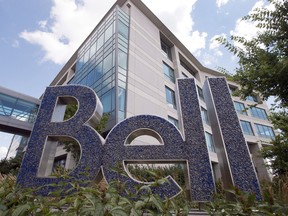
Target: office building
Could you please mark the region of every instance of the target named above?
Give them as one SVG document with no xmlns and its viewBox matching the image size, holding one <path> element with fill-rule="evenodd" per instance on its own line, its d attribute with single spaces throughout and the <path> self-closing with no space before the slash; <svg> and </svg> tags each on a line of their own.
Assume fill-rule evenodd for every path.
<svg viewBox="0 0 288 216">
<path fill-rule="evenodd" d="M 205 134 L 214 173 L 216 178 L 221 178 L 215 144 L 212 131 L 207 113 L 207 109 L 202 91 L 203 84 L 208 77 L 222 77 L 222 73 L 204 67 L 174 35 L 140 0 L 118 0 L 103 18 L 65 65 L 52 82 L 51 86 L 57 85 L 80 84 L 88 86 L 95 90 L 103 105 L 104 112 L 109 114 L 109 120 L 107 124 L 106 131 L 122 120 L 135 115 L 148 114 L 160 116 L 169 120 L 182 131 L 182 125 L 177 88 L 174 81 L 178 78 L 194 77 L 197 83 Z M 268 112 L 265 103 L 254 106 L 260 99 L 256 94 L 249 97 L 244 101 L 237 97 L 232 96 L 242 129 L 257 173 L 260 180 L 269 179 L 269 175 L 264 165 L 264 161 L 258 155 L 259 149 L 268 144 L 274 134 L 272 127 L 267 118 Z M 228 82 L 232 94 L 239 87 L 236 83 Z M 147 139 L 143 139 L 138 141 L 146 143 Z"/>
</svg>

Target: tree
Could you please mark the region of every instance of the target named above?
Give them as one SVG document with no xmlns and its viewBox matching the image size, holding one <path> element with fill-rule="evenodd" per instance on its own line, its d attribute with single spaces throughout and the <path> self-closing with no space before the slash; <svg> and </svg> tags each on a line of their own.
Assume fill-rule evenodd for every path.
<svg viewBox="0 0 288 216">
<path fill-rule="evenodd" d="M 281 110 L 283 111 L 276 112 L 271 114 L 270 118 L 275 128 L 279 130 L 280 131 L 279 133 L 271 143 L 272 145 L 268 147 L 263 148 L 261 151 L 261 155 L 265 158 L 269 159 L 269 162 L 268 166 L 272 169 L 274 174 L 280 177 L 285 175 L 288 174 L 288 123 L 287 125 L 288 119 L 288 114 L 286 110 Z"/>
<path fill-rule="evenodd" d="M 250 14 L 242 18 L 242 20 L 256 23 L 258 31 L 255 37 L 251 39 L 238 36 L 232 35 L 229 40 L 224 38 L 218 38 L 218 41 L 239 58 L 238 65 L 235 74 L 230 74 L 230 78 L 241 85 L 239 93 L 242 98 L 253 95 L 253 92 L 258 92 L 264 101 L 273 95 L 278 103 L 277 107 L 281 109 L 271 113 L 270 119 L 274 125 L 275 129 L 279 129 L 279 133 L 272 142 L 272 146 L 263 149 L 261 153 L 263 157 L 270 160 L 269 166 L 273 169 L 274 175 L 283 176 L 288 172 L 288 125 L 287 127 L 288 117 L 287 111 L 288 105 L 288 27 L 288 1 L 280 0 L 268 0 L 273 7 L 256 9 Z"/>
<path fill-rule="evenodd" d="M 23 157 L 23 154 L 19 154 L 13 158 L 6 159 L 2 159 L 0 162 L 0 174 L 17 174 L 21 165 Z"/>
<path fill-rule="evenodd" d="M 288 51 L 288 1 L 276 0 L 268 0 L 275 8 L 273 11 L 266 8 L 259 8 L 255 10 L 250 14 L 242 18 L 242 20 L 254 22 L 258 29 L 257 35 L 251 39 L 247 39 L 243 37 L 232 35 L 229 40 L 224 38 L 218 38 L 218 41 L 239 58 L 239 65 L 236 69 L 236 73 L 232 79 L 241 85 L 240 95 L 244 98 L 250 95 L 255 91 L 260 93 L 264 100 L 271 96 L 275 96 L 280 103 L 281 106 L 288 107 Z"/>
</svg>

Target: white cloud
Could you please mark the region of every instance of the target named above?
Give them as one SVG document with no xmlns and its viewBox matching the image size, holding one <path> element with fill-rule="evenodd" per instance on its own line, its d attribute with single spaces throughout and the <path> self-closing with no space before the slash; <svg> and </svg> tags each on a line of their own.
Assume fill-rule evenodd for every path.
<svg viewBox="0 0 288 216">
<path fill-rule="evenodd" d="M 209 44 L 209 49 L 212 50 L 219 48 L 221 44 L 216 40 L 217 38 L 222 37 L 226 38 L 226 34 L 223 33 L 219 35 L 215 35 L 210 39 Z"/>
<path fill-rule="evenodd" d="M 8 149 L 7 147 L 1 146 L 0 147 L 0 160 L 6 157 L 6 156 Z"/>
<path fill-rule="evenodd" d="M 233 35 L 243 37 L 248 40 L 250 40 L 258 34 L 261 30 L 262 29 L 257 28 L 257 22 L 250 22 L 252 21 L 238 19 L 236 22 L 234 30 L 230 31 L 230 34 Z M 274 10 L 274 5 L 272 4 L 265 5 L 265 2 L 262 0 L 258 0 L 260 1 L 257 1 L 249 12 L 249 14 L 253 13 L 253 12 L 256 8 L 260 8 L 264 7 L 268 9 L 269 10 Z M 233 44 L 237 46 L 243 49 L 243 46 L 237 42 Z"/>
<path fill-rule="evenodd" d="M 49 60 L 59 64 L 65 63 L 71 55 L 80 45 L 116 0 L 97 1 L 93 0 L 83 0 L 79 1 L 75 0 L 53 0 L 53 5 L 50 12 L 50 17 L 46 20 L 42 20 L 38 22 L 39 28 L 33 31 L 24 30 L 19 36 L 32 44 L 39 45 L 44 52 L 43 60 Z M 192 8 L 197 0 L 180 0 L 176 1 L 158 0 L 143 0 L 143 1 L 183 43 L 192 52 L 196 52 L 201 49 L 205 48 L 205 41 L 207 36 L 206 32 L 193 31 L 193 21 L 191 17 Z"/>
<path fill-rule="evenodd" d="M 221 45 L 216 39 L 216 38 L 221 37 L 227 38 L 225 37 L 227 36 L 223 33 L 219 35 L 214 35 L 209 41 L 209 53 L 205 53 L 203 56 L 203 63 L 207 66 L 213 65 L 217 65 L 219 57 L 221 57 L 223 56 L 223 52 L 220 50 L 221 46 Z"/>
<path fill-rule="evenodd" d="M 12 139 L 13 138 L 13 134 L 5 133 L 0 131 L 0 159 L 4 158 L 6 155 Z"/>
<path fill-rule="evenodd" d="M 216 0 L 216 4 L 218 8 L 219 6 L 219 8 L 228 3 L 230 1 L 228 0 Z"/>
<path fill-rule="evenodd" d="M 194 23 L 191 16 L 192 9 L 197 0 L 180 0 L 174 1 L 160 0 L 154 1 L 156 0 L 142 0 L 156 15 L 176 36 L 193 54 L 199 53 L 200 50 L 205 48 L 206 42 L 207 32 L 200 32 L 196 30 L 193 30 Z"/>
<path fill-rule="evenodd" d="M 32 31 L 25 30 L 20 33 L 20 37 L 33 44 L 39 45 L 44 52 L 43 60 L 50 60 L 58 64 L 62 64 L 66 62 L 89 34 L 100 20 L 113 4 L 115 0 L 98 1 L 92 0 L 84 0 L 80 2 L 76 0 L 53 0 L 53 5 L 50 12 L 50 18 L 47 20 L 38 21 L 39 29 Z"/>
</svg>

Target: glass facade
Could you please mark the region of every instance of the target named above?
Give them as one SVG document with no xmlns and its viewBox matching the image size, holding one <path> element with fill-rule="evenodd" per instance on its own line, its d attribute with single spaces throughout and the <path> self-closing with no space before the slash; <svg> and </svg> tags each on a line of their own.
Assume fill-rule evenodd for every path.
<svg viewBox="0 0 288 216">
<path fill-rule="evenodd" d="M 250 135 L 254 136 L 254 133 L 251 126 L 251 123 L 246 121 L 240 120 L 241 127 L 244 134 L 246 135 Z"/>
<path fill-rule="evenodd" d="M 80 84 L 88 86 L 95 90 L 96 93 L 103 105 L 103 111 L 111 116 L 107 124 L 109 128 L 125 118 L 126 106 L 126 85 L 128 66 L 129 27 L 129 16 L 119 8 L 117 6 L 96 28 L 91 34 L 90 36 L 81 47 L 78 52 L 75 75 L 69 84 Z"/>
<path fill-rule="evenodd" d="M 16 156 L 17 156 L 22 153 L 24 149 L 28 142 L 28 137 L 24 136 L 16 135 L 14 135 L 12 141 L 11 141 L 9 149 L 7 155 L 6 154 L 6 159 L 13 158 Z"/>
<path fill-rule="evenodd" d="M 11 118 L 26 122 L 34 123 L 37 113 L 38 109 L 38 105 L 35 104 L 31 102 L 27 101 L 14 97 L 1 93 L 0 94 L 0 116 L 4 116 L 11 117 Z"/>
<path fill-rule="evenodd" d="M 256 128 L 257 128 L 257 132 L 258 136 L 266 138 L 274 138 L 275 136 L 274 132 L 272 128 L 272 127 L 267 126 L 259 124 L 255 124 Z"/>
<path fill-rule="evenodd" d="M 234 106 L 237 113 L 247 115 L 246 109 L 243 103 L 238 102 L 234 101 Z"/>
<path fill-rule="evenodd" d="M 268 118 L 265 110 L 257 107 L 250 107 L 250 110 L 253 117 L 259 118 L 264 120 L 268 120 Z"/>
</svg>

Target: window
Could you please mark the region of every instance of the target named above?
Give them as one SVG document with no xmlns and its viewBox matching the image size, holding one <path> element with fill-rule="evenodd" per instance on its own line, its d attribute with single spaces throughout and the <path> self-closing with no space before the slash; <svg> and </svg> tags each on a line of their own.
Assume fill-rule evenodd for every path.
<svg viewBox="0 0 288 216">
<path fill-rule="evenodd" d="M 257 107 L 250 107 L 250 110 L 253 117 L 259 118 L 264 120 L 268 120 L 268 118 L 265 110 Z"/>
<path fill-rule="evenodd" d="M 167 102 L 169 106 L 174 107 L 172 108 L 176 109 L 176 105 L 175 92 L 169 88 L 165 86 L 166 98 L 166 102 Z"/>
<path fill-rule="evenodd" d="M 113 34 L 113 23 L 106 29 L 105 34 L 105 43 Z"/>
<path fill-rule="evenodd" d="M 188 62 L 186 63 L 181 59 L 181 55 L 180 58 L 180 65 L 184 68 L 189 72 L 191 72 L 189 73 L 195 77 L 197 72 L 198 71 L 194 71 L 196 70 L 191 66 L 190 65 L 188 66 L 189 63 Z M 184 59 L 183 56 L 182 58 Z M 187 61 L 186 59 L 185 61 Z"/>
<path fill-rule="evenodd" d="M 128 38 L 129 32 L 128 26 L 126 26 L 123 22 L 119 21 L 118 24 L 118 30 L 120 34 L 126 38 Z"/>
<path fill-rule="evenodd" d="M 86 81 L 86 85 L 91 87 L 95 80 L 94 79 L 95 74 L 94 70 L 92 70 L 88 73 Z"/>
<path fill-rule="evenodd" d="M 170 59 L 171 60 L 172 60 L 171 49 L 162 39 L 161 41 L 161 48 L 166 57 Z"/>
<path fill-rule="evenodd" d="M 215 147 L 212 135 L 210 133 L 206 132 L 205 133 L 205 137 L 207 145 L 209 151 L 217 153 L 216 152 Z"/>
<path fill-rule="evenodd" d="M 113 52 L 111 52 L 103 61 L 103 72 L 104 74 L 108 71 L 113 67 Z"/>
<path fill-rule="evenodd" d="M 254 133 L 252 129 L 251 124 L 251 123 L 246 121 L 240 120 L 240 125 L 241 123 L 242 130 L 245 135 L 252 135 L 253 137 Z"/>
<path fill-rule="evenodd" d="M 254 95 L 249 95 L 251 96 L 247 96 L 246 99 L 246 100 L 254 102 L 258 102 L 258 100 L 256 96 Z"/>
<path fill-rule="evenodd" d="M 170 116 L 168 116 L 168 120 L 175 126 L 178 128 L 179 128 L 179 125 L 178 120 Z"/>
<path fill-rule="evenodd" d="M 237 113 L 247 115 L 247 114 L 244 104 L 239 102 L 234 101 L 234 106 Z"/>
<path fill-rule="evenodd" d="M 118 65 L 124 69 L 125 70 L 127 70 L 127 63 L 128 59 L 127 54 L 120 49 L 118 51 Z"/>
<path fill-rule="evenodd" d="M 126 90 L 120 87 L 118 89 L 118 121 L 121 121 L 125 119 L 125 112 L 126 96 Z"/>
<path fill-rule="evenodd" d="M 102 62 L 101 62 L 94 68 L 95 74 L 95 79 L 96 81 L 100 79 L 102 76 L 103 75 L 102 71 L 103 73 L 102 68 Z"/>
<path fill-rule="evenodd" d="M 114 93 L 115 95 L 114 90 L 115 92 L 114 88 L 113 88 L 103 95 L 101 101 L 103 105 L 103 111 L 104 113 L 108 113 L 112 112 L 115 108 L 115 98 Z"/>
<path fill-rule="evenodd" d="M 174 70 L 166 64 L 163 62 L 163 70 L 164 74 L 171 82 L 175 83 L 175 79 Z"/>
<path fill-rule="evenodd" d="M 210 122 L 208 116 L 207 110 L 202 107 L 201 108 L 201 113 L 202 121 L 209 125 L 210 125 Z"/>
<path fill-rule="evenodd" d="M 274 138 L 275 136 L 274 132 L 272 128 L 272 127 L 267 126 L 259 124 L 255 124 L 256 128 L 257 128 L 257 132 L 258 136 L 266 138 Z"/>
<path fill-rule="evenodd" d="M 102 35 L 98 38 L 97 43 L 97 50 L 98 50 L 103 46 L 104 42 L 104 34 L 105 33 L 101 34 Z"/>
<path fill-rule="evenodd" d="M 202 89 L 198 86 L 197 87 L 198 94 L 200 98 L 201 99 L 204 101 L 204 97 Z"/>
</svg>

